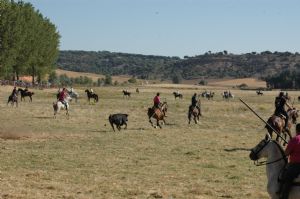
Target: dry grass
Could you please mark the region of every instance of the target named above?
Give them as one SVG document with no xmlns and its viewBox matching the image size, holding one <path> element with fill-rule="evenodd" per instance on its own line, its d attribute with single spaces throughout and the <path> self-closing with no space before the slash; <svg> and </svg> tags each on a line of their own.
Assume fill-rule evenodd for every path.
<svg viewBox="0 0 300 199">
<path fill-rule="evenodd" d="M 0 87 L 1 111 L 0 146 L 0 198 L 139 198 L 203 198 L 207 199 L 224 198 L 245 198 L 250 199 L 267 198 L 265 168 L 253 166 L 248 157 L 250 149 L 263 138 L 265 131 L 261 122 L 236 99 L 229 101 L 223 101 L 221 97 L 222 89 L 216 90 L 216 98 L 212 101 L 202 100 L 203 114 L 200 124 L 187 125 L 187 109 L 190 102 L 190 98 L 194 92 L 200 92 L 205 88 L 187 87 L 179 88 L 184 96 L 184 100 L 174 100 L 172 93 L 175 88 L 163 87 L 140 87 L 140 94 L 133 93 L 131 99 L 123 99 L 121 92 L 122 88 L 114 87 L 98 88 L 94 91 L 100 95 L 100 101 L 96 104 L 86 102 L 84 89 L 76 88 L 82 97 L 77 104 L 72 102 L 69 121 L 61 111 L 57 119 L 53 119 L 52 104 L 56 90 L 34 90 L 33 103 L 22 102 L 18 108 L 7 107 L 5 102 L 12 87 Z M 153 129 L 147 121 L 146 110 L 152 103 L 152 99 L 157 91 L 161 92 L 162 97 L 167 99 L 169 106 L 167 124 L 161 129 Z M 232 91 L 235 95 L 243 98 L 266 119 L 273 111 L 273 99 L 277 92 L 266 92 L 264 96 L 257 97 L 254 91 Z M 128 129 L 120 132 L 113 132 L 108 122 L 109 113 L 129 113 L 129 122 Z M 298 96 L 300 92 L 290 92 L 290 96 Z"/>
</svg>

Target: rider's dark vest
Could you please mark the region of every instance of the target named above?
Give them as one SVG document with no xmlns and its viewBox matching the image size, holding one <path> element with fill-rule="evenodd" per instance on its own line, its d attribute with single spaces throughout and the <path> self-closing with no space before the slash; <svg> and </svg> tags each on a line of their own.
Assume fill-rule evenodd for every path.
<svg viewBox="0 0 300 199">
<path fill-rule="evenodd" d="M 286 102 L 286 100 L 282 97 L 276 97 L 275 100 L 275 108 L 278 109 L 283 109 L 284 111 L 284 106 Z"/>
</svg>

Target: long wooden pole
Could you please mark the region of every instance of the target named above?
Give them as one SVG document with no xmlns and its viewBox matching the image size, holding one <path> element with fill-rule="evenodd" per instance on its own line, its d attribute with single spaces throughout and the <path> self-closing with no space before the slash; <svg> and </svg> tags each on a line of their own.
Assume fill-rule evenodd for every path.
<svg viewBox="0 0 300 199">
<path fill-rule="evenodd" d="M 276 133 L 285 143 L 289 143 L 280 135 L 280 133 L 276 130 L 268 123 L 255 112 L 249 105 L 240 98 L 238 99 L 250 110 L 262 121 Z"/>
</svg>

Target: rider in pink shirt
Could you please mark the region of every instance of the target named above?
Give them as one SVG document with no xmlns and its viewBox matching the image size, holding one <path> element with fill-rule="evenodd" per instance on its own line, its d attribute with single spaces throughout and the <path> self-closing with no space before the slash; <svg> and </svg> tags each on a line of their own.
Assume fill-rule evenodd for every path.
<svg viewBox="0 0 300 199">
<path fill-rule="evenodd" d="M 160 96 L 159 98 L 160 94 L 161 93 L 157 93 L 157 95 L 155 96 L 153 100 L 154 104 L 155 109 L 156 108 L 161 108 L 159 106 L 161 102 L 160 101 Z"/>
<path fill-rule="evenodd" d="M 64 87 L 63 89 L 59 94 L 59 96 L 58 101 L 59 101 L 64 104 L 66 109 L 67 109 L 67 104 L 65 100 L 66 96 L 66 90 Z"/>
<path fill-rule="evenodd" d="M 288 199 L 290 188 L 295 178 L 297 178 L 300 173 L 300 124 L 299 122 L 296 126 L 296 136 L 292 138 L 289 142 L 287 147 L 285 151 L 286 156 L 289 156 L 289 162 L 287 165 L 283 174 L 283 184 L 280 196 L 280 199 Z"/>
</svg>

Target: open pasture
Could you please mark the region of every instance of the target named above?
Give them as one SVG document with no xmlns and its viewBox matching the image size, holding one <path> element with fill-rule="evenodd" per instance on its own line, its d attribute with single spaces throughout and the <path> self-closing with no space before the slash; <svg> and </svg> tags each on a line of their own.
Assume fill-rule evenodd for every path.
<svg viewBox="0 0 300 199">
<path fill-rule="evenodd" d="M 266 131 L 264 124 L 249 111 L 237 98 L 241 97 L 265 119 L 273 113 L 274 107 L 274 98 L 278 91 L 264 92 L 264 96 L 257 96 L 255 91 L 245 91 L 231 90 L 236 97 L 227 101 L 223 100 L 221 94 L 224 90 L 211 90 L 216 93 L 213 100 L 202 99 L 202 116 L 198 125 L 192 123 L 188 126 L 187 112 L 191 97 L 194 92 L 200 93 L 204 91 L 204 87 L 185 87 L 178 90 L 184 95 L 182 100 L 175 100 L 173 94 L 174 88 L 140 87 L 140 94 L 134 93 L 135 87 L 128 90 L 133 92 L 131 98 L 123 98 L 122 88 L 116 87 L 95 88 L 94 90 L 99 96 L 99 102 L 88 104 L 83 88 L 74 88 L 80 95 L 79 103 L 71 102 L 70 107 L 70 119 L 67 119 L 63 112 L 58 113 L 57 119 L 53 119 L 53 111 L 52 104 L 55 100 L 56 90 L 34 90 L 33 102 L 20 102 L 19 107 L 15 108 L 6 105 L 7 98 L 13 87 L 0 87 L 0 106 L 1 110 L 0 119 L 1 123 L 0 128 L 0 198 L 161 198 L 212 198 L 245 198 L 249 199 L 268 198 L 266 191 L 266 184 L 265 167 L 255 167 L 248 157 L 250 148 L 254 146 L 263 138 Z M 169 106 L 166 120 L 167 124 L 161 129 L 154 129 L 147 120 L 147 108 L 152 106 L 152 99 L 159 90 L 162 101 L 166 99 Z M 129 113 L 128 129 L 114 132 L 108 122 L 109 113 Z M 288 92 L 291 97 L 299 96 L 299 92 Z M 295 106 L 299 108 L 300 104 L 295 99 Z"/>
</svg>

